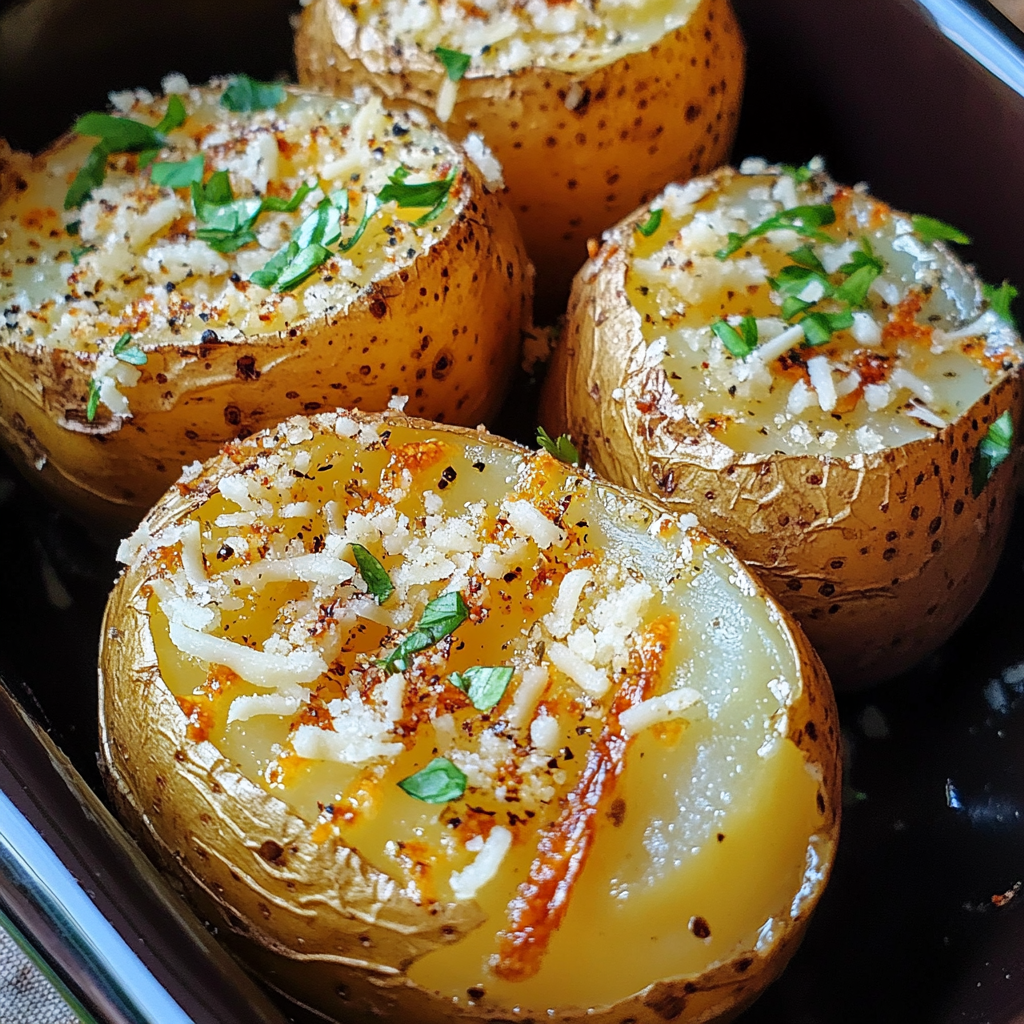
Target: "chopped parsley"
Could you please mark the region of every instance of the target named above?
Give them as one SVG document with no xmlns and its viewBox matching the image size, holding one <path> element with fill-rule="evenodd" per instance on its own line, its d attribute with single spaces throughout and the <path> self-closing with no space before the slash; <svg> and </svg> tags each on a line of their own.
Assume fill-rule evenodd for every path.
<svg viewBox="0 0 1024 1024">
<path fill-rule="evenodd" d="M 72 127 L 78 135 L 99 137 L 100 141 L 95 145 L 69 188 L 64 201 L 64 210 L 79 208 L 105 180 L 107 160 L 110 155 L 117 153 L 140 152 L 140 166 L 147 166 L 167 142 L 165 133 L 181 126 L 188 117 L 180 97 L 172 96 L 169 100 L 165 115 L 155 128 L 129 118 L 120 117 L 101 112 L 90 112 L 79 118 Z"/>
<path fill-rule="evenodd" d="M 296 211 L 306 197 L 317 187 L 315 183 L 304 182 L 289 199 L 285 199 L 274 196 L 263 196 L 261 212 L 266 211 L 291 213 Z"/>
<path fill-rule="evenodd" d="M 110 152 L 103 143 L 98 143 L 90 152 L 85 162 L 78 172 L 66 194 L 64 202 L 64 210 L 77 209 L 91 196 L 93 190 L 101 185 L 105 179 L 107 158 Z"/>
<path fill-rule="evenodd" d="M 972 466 L 972 491 L 975 498 L 979 497 L 995 471 L 1011 454 L 1013 445 L 1014 429 L 1010 411 L 1007 409 L 990 426 L 985 436 L 979 444 Z"/>
<path fill-rule="evenodd" d="M 366 548 L 362 545 L 354 543 L 350 546 L 360 574 L 369 592 L 374 598 L 378 605 L 383 604 L 394 591 L 394 587 L 387 572 L 380 561 Z"/>
<path fill-rule="evenodd" d="M 448 677 L 451 683 L 467 694 L 474 708 L 481 711 L 487 711 L 494 707 L 502 698 L 513 676 L 513 668 L 508 666 L 496 667 L 473 666 L 462 673 L 454 672 Z"/>
<path fill-rule="evenodd" d="M 636 225 L 636 229 L 643 237 L 651 237 L 657 230 L 661 223 L 663 215 L 663 209 L 659 209 L 650 211 L 648 218 L 642 223 Z"/>
<path fill-rule="evenodd" d="M 455 179 L 456 171 L 453 167 L 446 178 L 422 183 L 408 184 L 407 179 L 410 173 L 403 165 L 389 176 L 388 182 L 377 195 L 377 203 L 382 206 L 389 202 L 395 202 L 399 208 L 415 208 L 430 207 L 427 213 L 412 223 L 416 226 L 421 226 L 436 218 L 447 204 L 451 187 Z"/>
<path fill-rule="evenodd" d="M 821 346 L 830 343 L 833 333 L 851 328 L 854 322 L 853 314 L 849 309 L 837 312 L 815 312 L 809 313 L 798 322 L 804 333 L 806 345 L 813 347 Z"/>
<path fill-rule="evenodd" d="M 187 188 L 194 184 L 201 183 L 204 175 L 204 154 L 199 154 L 187 161 L 177 161 L 157 162 L 153 163 L 150 172 L 151 180 L 156 186 L 171 188 Z"/>
<path fill-rule="evenodd" d="M 86 418 L 88 422 L 94 422 L 100 399 L 100 389 L 99 382 L 93 378 L 89 383 L 86 411 Z"/>
<path fill-rule="evenodd" d="M 472 59 L 469 54 L 439 46 L 433 52 L 445 68 L 449 80 L 456 82 L 462 79 L 469 67 Z"/>
<path fill-rule="evenodd" d="M 720 320 L 710 326 L 712 330 L 727 350 L 736 358 L 744 358 L 750 355 L 758 345 L 758 327 L 754 316 L 743 316 L 739 331 L 724 320 Z"/>
<path fill-rule="evenodd" d="M 428 603 L 419 622 L 411 634 L 381 663 L 387 672 L 402 672 L 410 667 L 412 655 L 434 645 L 457 629 L 468 617 L 469 612 L 461 593 L 452 592 L 441 595 Z"/>
<path fill-rule="evenodd" d="M 1005 280 L 999 287 L 983 284 L 983 295 L 998 316 L 1017 331 L 1017 323 L 1012 311 L 1012 304 L 1018 296 L 1018 289 Z"/>
<path fill-rule="evenodd" d="M 841 266 L 838 272 L 846 277 L 839 285 L 833 283 L 820 260 L 809 245 L 803 245 L 789 254 L 794 263 L 782 268 L 776 277 L 769 279 L 770 287 L 782 296 L 781 312 L 784 318 L 802 326 L 806 345 L 815 347 L 827 344 L 837 331 L 849 329 L 854 322 L 852 309 L 866 306 L 868 292 L 873 282 L 885 269 L 885 262 L 876 256 L 867 238 L 862 238 L 859 249 L 854 251 L 848 263 Z M 832 311 L 813 311 L 814 307 L 828 298 L 840 304 L 842 308 Z M 806 290 L 817 283 L 820 293 L 816 298 L 805 298 Z"/>
<path fill-rule="evenodd" d="M 727 246 L 717 251 L 715 255 L 720 260 L 724 260 L 736 252 L 750 240 L 776 230 L 792 230 L 805 237 L 826 241 L 832 241 L 830 237 L 819 229 L 834 223 L 836 219 L 834 208 L 829 204 L 819 204 L 793 207 L 779 212 L 756 226 L 745 234 L 741 235 L 735 232 L 729 232 Z"/>
<path fill-rule="evenodd" d="M 853 307 L 860 308 L 865 306 L 869 289 L 874 280 L 885 271 L 885 263 L 875 255 L 867 238 L 861 238 L 861 247 L 852 254 L 849 262 L 840 267 L 840 272 L 847 275 L 847 279 L 835 289 L 835 297 Z"/>
<path fill-rule="evenodd" d="M 813 178 L 815 172 L 810 163 L 802 166 L 783 164 L 779 168 L 782 173 L 794 179 L 796 183 L 801 184 L 808 182 Z"/>
<path fill-rule="evenodd" d="M 121 361 L 132 365 L 139 366 L 146 364 L 148 360 L 146 353 L 136 345 L 132 343 L 132 335 L 126 331 L 115 344 L 113 350 L 113 355 Z"/>
<path fill-rule="evenodd" d="M 466 792 L 467 776 L 451 762 L 444 757 L 436 757 L 424 769 L 396 783 L 402 790 L 412 797 L 425 803 L 442 804 L 461 798 Z"/>
<path fill-rule="evenodd" d="M 79 264 L 80 259 L 87 254 L 96 250 L 96 246 L 90 245 L 85 245 L 83 246 L 75 246 L 70 249 L 70 255 L 75 266 Z"/>
<path fill-rule="evenodd" d="M 922 215 L 914 215 L 911 219 L 914 232 L 927 244 L 939 240 L 947 241 L 963 245 L 971 244 L 971 238 L 955 227 L 935 218 Z"/>
<path fill-rule="evenodd" d="M 191 194 L 196 218 L 200 225 L 196 231 L 196 237 L 205 242 L 216 251 L 222 253 L 233 252 L 257 240 L 252 228 L 262 209 L 262 199 L 258 197 L 239 199 L 234 197 L 227 172 L 222 170 L 214 173 L 205 185 L 195 181 L 191 185 Z"/>
<path fill-rule="evenodd" d="M 258 81 L 243 73 L 234 77 L 222 95 L 220 101 L 222 106 L 233 112 L 239 113 L 271 109 L 279 105 L 286 98 L 286 91 L 280 83 L 267 83 Z"/>
<path fill-rule="evenodd" d="M 579 465 L 579 453 L 568 434 L 563 434 L 556 440 L 551 437 L 544 428 L 539 426 L 537 430 L 537 443 L 539 447 L 561 461 L 574 465 Z"/>
</svg>

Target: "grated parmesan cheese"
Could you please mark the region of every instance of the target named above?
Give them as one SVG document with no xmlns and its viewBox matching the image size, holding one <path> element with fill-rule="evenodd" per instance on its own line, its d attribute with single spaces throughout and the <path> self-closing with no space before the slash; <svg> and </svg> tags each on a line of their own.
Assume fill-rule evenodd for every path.
<svg viewBox="0 0 1024 1024">
<path fill-rule="evenodd" d="M 625 736 L 632 736 L 654 725 L 685 718 L 692 718 L 691 709 L 703 704 L 703 698 L 699 691 L 685 686 L 661 695 L 652 697 L 622 712 L 618 718 Z"/>
<path fill-rule="evenodd" d="M 496 876 L 505 857 L 512 844 L 512 834 L 510 830 L 500 825 L 492 828 L 475 859 L 461 871 L 453 872 L 449 881 L 455 899 L 461 901 L 473 899 L 479 890 Z"/>
</svg>

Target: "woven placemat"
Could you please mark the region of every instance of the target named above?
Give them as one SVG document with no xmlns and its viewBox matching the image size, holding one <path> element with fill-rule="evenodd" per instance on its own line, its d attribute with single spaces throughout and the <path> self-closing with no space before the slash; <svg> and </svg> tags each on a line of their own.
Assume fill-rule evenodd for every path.
<svg viewBox="0 0 1024 1024">
<path fill-rule="evenodd" d="M 0 1021 L 4 1024 L 78 1024 L 80 1018 L 67 1004 L 47 977 L 29 958 L 14 939 L 0 926 Z"/>
</svg>

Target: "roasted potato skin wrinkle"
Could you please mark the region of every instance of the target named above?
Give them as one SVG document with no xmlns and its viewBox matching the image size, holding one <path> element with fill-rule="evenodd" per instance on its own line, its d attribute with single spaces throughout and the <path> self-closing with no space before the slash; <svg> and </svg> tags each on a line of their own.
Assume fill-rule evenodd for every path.
<svg viewBox="0 0 1024 1024">
<path fill-rule="evenodd" d="M 474 425 L 496 414 L 518 358 L 521 330 L 529 324 L 532 276 L 513 217 L 472 171 L 465 181 L 461 213 L 446 234 L 408 266 L 371 285 L 349 306 L 321 316 L 299 318 L 283 331 L 234 341 L 149 347 L 139 382 L 127 390 L 132 416 L 119 422 L 101 405 L 92 424 L 87 422 L 86 407 L 94 357 L 13 338 L 0 347 L 0 441 L 31 482 L 101 532 L 124 533 L 132 528 L 188 463 L 211 456 L 224 441 L 245 436 L 294 414 L 343 406 L 382 411 L 393 396 L 409 396 L 408 412 L 441 421 Z"/>
<path fill-rule="evenodd" d="M 586 243 L 674 179 L 684 180 L 718 166 L 727 158 L 736 132 L 744 77 L 744 43 L 728 0 L 704 0 L 687 22 L 651 47 L 581 76 L 542 67 L 530 67 L 498 77 L 473 77 L 472 71 L 459 83 L 458 100 L 444 130 L 459 141 L 472 131 L 481 134 L 502 164 L 507 190 L 506 201 L 515 213 L 537 272 L 537 311 L 540 318 L 561 313 L 573 275 L 586 259 Z M 306 7 L 295 39 L 299 82 L 346 93 L 357 83 L 380 89 L 393 105 L 418 105 L 432 115 L 443 79 L 423 53 L 400 58 L 365 47 L 354 16 L 339 0 L 319 0 Z M 571 89 L 582 97 L 571 111 L 564 103 Z"/>
<path fill-rule="evenodd" d="M 1024 411 L 1024 371 L 1016 366 L 957 420 L 929 438 L 871 454 L 847 457 L 741 454 L 723 445 L 703 426 L 686 418 L 663 368 L 630 370 L 641 365 L 644 346 L 639 315 L 628 301 L 625 283 L 628 256 L 610 241 L 576 279 L 563 342 L 554 355 L 542 400 L 541 421 L 551 433 L 568 431 L 593 469 L 608 479 L 698 515 L 708 528 L 728 541 L 807 631 L 838 689 L 858 689 L 898 675 L 935 650 L 964 621 L 990 581 L 1009 531 L 1019 474 L 1019 454 L 999 468 L 977 498 L 972 493 L 972 460 L 990 425 L 1008 409 L 1019 432 Z M 648 215 L 644 208 L 615 230 L 630 231 Z M 621 402 L 611 397 L 618 387 L 624 392 Z"/>
<path fill-rule="evenodd" d="M 103 624 L 99 674 L 101 769 L 117 812 L 154 859 L 179 880 L 192 904 L 264 981 L 323 1019 L 351 1022 L 402 1020 L 441 1024 L 455 1020 L 506 1020 L 509 1013 L 481 1002 L 453 1004 L 415 985 L 402 972 L 425 950 L 456 941 L 481 923 L 472 903 L 417 906 L 390 880 L 341 843 L 314 842 L 312 826 L 240 772 L 211 744 L 189 741 L 187 718 L 162 679 L 148 622 L 150 604 L 138 564 L 124 572 L 112 593 Z M 801 670 L 785 719 L 787 735 L 810 763 L 823 767 L 817 802 L 822 818 L 817 847 L 821 871 L 807 878 L 796 913 L 781 907 L 771 942 L 762 950 L 744 949 L 700 975 L 659 981 L 612 1006 L 588 1007 L 586 1016 L 602 1024 L 659 1024 L 671 1020 L 685 1024 L 730 1019 L 781 972 L 799 943 L 813 907 L 827 883 L 839 830 L 841 787 L 835 702 L 824 668 L 802 633 L 780 612 L 780 631 Z M 201 476 L 186 488 L 169 490 L 147 519 L 152 532 L 182 520 L 205 503 L 217 480 L 256 454 L 261 438 L 252 438 L 211 459 Z M 514 451 L 515 446 L 485 433 L 412 420 L 393 414 L 371 417 L 354 412 L 356 421 L 420 427 L 432 437 L 453 436 Z M 582 1010 L 569 1008 L 545 1016 L 560 1023 L 578 1020 Z M 726 559 L 759 592 L 759 586 L 727 550 L 715 556 Z M 637 500 L 613 487 L 594 481 L 608 496 Z M 329 416 L 313 416 L 312 428 L 329 430 Z M 657 502 L 648 502 L 655 516 L 664 511 Z"/>
</svg>

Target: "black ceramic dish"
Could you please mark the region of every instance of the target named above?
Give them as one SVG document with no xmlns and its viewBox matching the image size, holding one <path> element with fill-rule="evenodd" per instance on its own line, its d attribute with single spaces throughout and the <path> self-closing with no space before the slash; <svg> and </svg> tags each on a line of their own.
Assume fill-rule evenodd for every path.
<svg viewBox="0 0 1024 1024">
<path fill-rule="evenodd" d="M 1024 888 L 1024 735 L 1024 631 L 1021 627 L 1024 515 L 1020 515 L 994 583 L 971 619 L 937 655 L 899 681 L 840 703 L 849 756 L 842 844 L 834 877 L 802 948 L 780 981 L 743 1018 L 745 1024 L 854 1024 L 892 1022 L 1024 1023 Z M 172 1023 L 150 999 L 157 983 L 170 991 L 186 1021 L 232 1023 L 274 1021 L 274 1013 L 226 958 L 211 952 L 208 937 L 148 870 L 83 784 L 97 787 L 94 692 L 96 639 L 102 608 L 115 568 L 108 554 L 92 547 L 77 527 L 34 495 L 3 462 L 0 482 L 0 667 L 22 705 L 43 722 L 74 768 L 49 751 L 13 703 L 0 694 L 0 903 L 97 1020 Z M 749 41 L 750 73 L 738 152 L 794 162 L 821 152 L 840 181 L 868 180 L 877 194 L 905 209 L 926 211 L 960 226 L 976 239 L 967 254 L 989 280 L 1024 282 L 1024 36 L 980 0 L 735 0 Z M 106 90 L 139 84 L 155 87 L 165 71 L 181 70 L 195 80 L 241 68 L 265 77 L 290 67 L 290 3 L 280 0 L 211 5 L 192 0 L 175 4 L 33 2 L 6 9 L 0 33 L 0 131 L 22 148 L 40 148 L 64 129 L 77 113 L 102 104 Z M 75 929 L 92 927 L 83 917 L 60 921 L 39 883 L 67 886 L 73 874 L 126 944 L 113 939 L 104 963 L 85 951 Z M 526 382 L 501 430 L 529 441 L 533 392 Z M 32 835 L 44 837 L 57 857 L 47 858 Z M 25 878 L 26 857 L 38 878 Z"/>
</svg>

